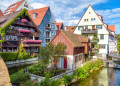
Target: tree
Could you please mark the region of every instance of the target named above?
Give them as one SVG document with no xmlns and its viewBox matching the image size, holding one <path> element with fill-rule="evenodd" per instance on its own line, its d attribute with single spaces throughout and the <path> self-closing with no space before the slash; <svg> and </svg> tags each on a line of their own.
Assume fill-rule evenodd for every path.
<svg viewBox="0 0 120 86">
<path fill-rule="evenodd" d="M 117 50 L 120 51 L 120 34 L 118 34 L 117 37 Z"/>
<path fill-rule="evenodd" d="M 65 54 L 65 51 L 67 47 L 65 47 L 67 46 L 62 44 L 64 43 L 58 43 L 58 45 L 55 45 L 51 43 L 47 45 L 45 46 L 47 47 L 40 47 L 40 51 L 38 56 L 39 58 L 39 62 L 40 62 L 45 65 L 47 66 L 50 62 L 52 64 L 54 61 L 55 59 L 57 63 L 58 62 L 60 57 L 62 57 L 60 56 L 65 57 L 63 55 Z M 56 56 L 56 60 L 55 58 Z"/>
</svg>

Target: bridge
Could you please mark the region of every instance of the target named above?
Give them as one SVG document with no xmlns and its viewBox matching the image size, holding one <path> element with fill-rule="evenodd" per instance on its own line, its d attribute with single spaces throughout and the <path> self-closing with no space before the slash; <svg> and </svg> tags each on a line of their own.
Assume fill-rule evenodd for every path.
<svg viewBox="0 0 120 86">
<path fill-rule="evenodd" d="M 118 64 L 116 63 L 120 63 L 120 55 L 118 54 L 110 54 L 109 53 L 108 58 L 106 61 L 108 67 L 110 67 L 117 68 Z"/>
</svg>

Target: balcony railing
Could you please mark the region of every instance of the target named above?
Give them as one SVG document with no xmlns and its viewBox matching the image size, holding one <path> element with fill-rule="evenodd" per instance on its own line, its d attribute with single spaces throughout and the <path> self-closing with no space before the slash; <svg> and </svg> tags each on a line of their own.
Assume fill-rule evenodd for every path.
<svg viewBox="0 0 120 86">
<path fill-rule="evenodd" d="M 47 29 L 51 29 L 51 27 L 46 26 L 45 28 Z"/>
<path fill-rule="evenodd" d="M 97 29 L 85 29 L 80 32 L 84 33 L 97 33 Z"/>
</svg>

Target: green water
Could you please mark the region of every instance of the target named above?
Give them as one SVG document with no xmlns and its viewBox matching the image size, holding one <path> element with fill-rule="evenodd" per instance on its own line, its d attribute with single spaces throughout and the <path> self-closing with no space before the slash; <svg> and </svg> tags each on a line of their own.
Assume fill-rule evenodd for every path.
<svg viewBox="0 0 120 86">
<path fill-rule="evenodd" d="M 13 68 L 8 68 L 9 74 L 12 75 L 12 74 L 17 72 L 22 69 L 24 69 L 28 66 L 31 66 L 29 65 L 20 65 L 22 66 L 11 67 Z"/>
<path fill-rule="evenodd" d="M 72 86 L 120 86 L 120 69 L 107 68 L 103 68 L 98 71 L 94 71 L 93 74 L 92 72 L 89 78 L 82 80 L 81 80 L 76 83 L 71 85 Z"/>
</svg>

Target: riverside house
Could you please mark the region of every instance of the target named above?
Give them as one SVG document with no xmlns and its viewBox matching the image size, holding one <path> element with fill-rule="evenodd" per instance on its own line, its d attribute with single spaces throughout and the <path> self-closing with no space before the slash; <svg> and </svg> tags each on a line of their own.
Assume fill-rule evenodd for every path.
<svg viewBox="0 0 120 86">
<path fill-rule="evenodd" d="M 4 15 L 7 15 L 13 12 L 21 10 L 25 8 L 27 10 L 32 10 L 32 9 L 29 4 L 27 0 L 21 0 L 11 5 L 4 11 Z"/>
<path fill-rule="evenodd" d="M 4 41 L 1 47 L 2 47 L 2 51 L 5 52 L 14 52 L 18 51 L 18 49 L 20 45 L 21 44 L 22 44 L 22 48 L 26 50 L 26 52 L 27 52 L 31 54 L 35 53 L 33 54 L 37 55 L 38 54 L 40 45 L 42 41 L 38 39 L 40 39 L 40 32 L 39 30 L 32 20 L 28 13 L 26 9 L 24 9 L 22 10 L 16 11 L 7 15 L 2 16 L 0 17 L 0 21 L 1 37 L 2 35 L 1 40 L 5 40 Z"/>
<path fill-rule="evenodd" d="M 67 48 L 65 52 L 65 54 L 66 58 L 61 57 L 59 63 L 56 63 L 59 65 L 57 66 L 63 68 L 72 69 L 74 67 L 80 66 L 80 65 L 84 63 L 85 59 L 85 55 L 88 54 L 89 50 L 89 43 L 90 41 L 88 37 L 84 37 L 80 35 L 75 34 L 67 31 L 59 31 L 56 36 L 55 36 L 51 42 L 51 43 L 55 44 L 59 44 L 57 43 L 62 42 L 65 46 L 66 44 Z"/>
<path fill-rule="evenodd" d="M 30 15 L 34 22 L 37 26 L 38 27 L 40 32 L 41 32 L 40 37 L 40 38 L 42 41 L 41 46 L 45 46 L 47 44 L 53 39 L 57 32 L 58 31 L 54 18 L 50 9 L 50 7 L 45 7 L 41 8 L 28 11 L 29 15 Z"/>
<path fill-rule="evenodd" d="M 73 33 L 85 36 L 90 38 L 91 42 L 91 51 L 92 53 L 97 52 L 98 52 L 97 56 L 100 57 L 102 57 L 102 59 L 106 59 L 107 55 L 112 51 L 117 51 L 117 39 L 115 33 L 115 28 L 111 26 L 107 25 L 109 24 L 104 23 L 103 18 L 102 16 L 98 15 L 92 7 L 90 4 L 87 9 L 81 18 L 77 25 L 75 31 L 74 29 Z M 115 46 L 112 46 L 113 45 Z"/>
</svg>

